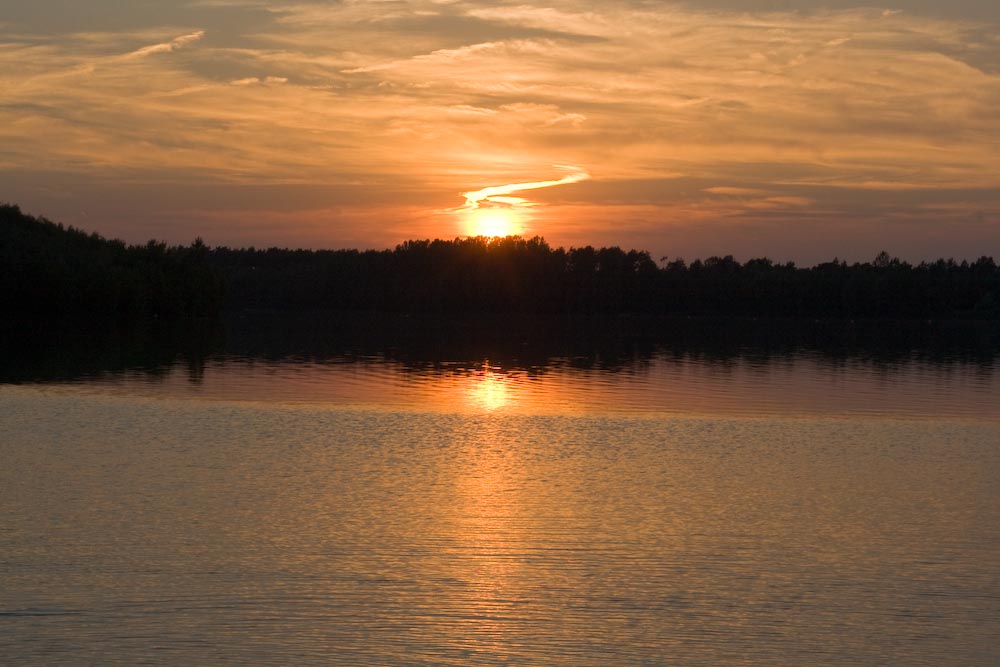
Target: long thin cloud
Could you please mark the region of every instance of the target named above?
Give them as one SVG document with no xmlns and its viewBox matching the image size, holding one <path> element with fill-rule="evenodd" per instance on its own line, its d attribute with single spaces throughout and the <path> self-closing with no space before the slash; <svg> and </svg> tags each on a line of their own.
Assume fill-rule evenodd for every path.
<svg viewBox="0 0 1000 667">
<path fill-rule="evenodd" d="M 528 204 L 526 199 L 507 196 L 519 192 L 540 189 L 575 183 L 590 179 L 591 177 L 586 171 L 574 166 L 564 166 L 560 168 L 572 170 L 569 174 L 559 179 L 543 181 L 510 184 L 488 187 L 475 191 L 465 192 L 461 194 L 466 200 L 464 211 L 479 208 L 483 202 L 489 202 L 515 206 Z"/>
<path fill-rule="evenodd" d="M 126 54 L 125 58 L 139 58 L 158 53 L 165 53 L 174 51 L 192 42 L 200 40 L 205 34 L 204 30 L 200 30 L 189 34 L 180 36 L 168 42 L 146 46 Z"/>
</svg>

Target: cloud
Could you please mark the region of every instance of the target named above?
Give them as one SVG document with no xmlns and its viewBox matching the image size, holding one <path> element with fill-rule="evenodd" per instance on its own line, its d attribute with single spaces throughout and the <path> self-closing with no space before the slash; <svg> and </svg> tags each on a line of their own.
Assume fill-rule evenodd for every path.
<svg viewBox="0 0 1000 667">
<path fill-rule="evenodd" d="M 438 49 L 426 54 L 419 54 L 405 60 L 377 64 L 343 70 L 345 74 L 352 74 L 376 72 L 405 67 L 409 64 L 417 63 L 422 64 L 429 64 L 433 67 L 443 64 L 451 64 L 479 53 L 505 48 L 504 44 L 492 42 L 485 42 L 452 49 Z"/>
<path fill-rule="evenodd" d="M 239 86 L 245 86 L 266 84 L 271 85 L 288 83 L 288 78 L 286 77 L 267 76 L 263 78 L 257 77 L 247 77 L 230 81 L 230 85 Z"/>
<path fill-rule="evenodd" d="M 703 191 L 718 195 L 727 196 L 750 196 L 764 194 L 768 191 L 753 188 L 741 187 L 719 186 L 707 188 Z"/>
<path fill-rule="evenodd" d="M 831 40 L 825 43 L 825 46 L 831 48 L 843 45 L 851 41 L 851 37 L 839 37 Z"/>
<path fill-rule="evenodd" d="M 613 221 L 615 234 L 652 234 L 657 225 L 690 223 L 707 236 L 714 220 L 769 225 L 794 214 L 808 220 L 871 220 L 890 215 L 924 220 L 933 213 L 903 196 L 941 194 L 934 215 L 953 215 L 964 206 L 961 191 L 1000 192 L 1000 116 L 1000 28 L 998 24 L 867 9 L 756 12 L 696 9 L 671 3 L 548 0 L 500 5 L 486 0 L 369 2 L 216 0 L 198 5 L 228 12 L 254 11 L 254 21 L 229 30 L 176 8 L 171 20 L 131 29 L 40 35 L 0 26 L 0 132 L 6 173 L 71 174 L 82 184 L 101 178 L 127 187 L 139 180 L 153 182 L 330 187 L 330 202 L 312 202 L 313 211 L 336 203 L 341 184 L 383 194 L 389 212 L 406 193 L 409 207 L 426 207 L 428 226 L 452 224 L 443 216 L 457 193 L 469 192 L 475 205 L 519 206 L 567 238 L 594 228 L 568 223 L 600 214 Z M 545 179 L 555 164 L 578 165 L 560 178 Z M 1000 196 L 977 203 L 990 220 Z M 208 26 L 212 40 L 204 32 L 178 26 Z M 574 207 L 592 205 L 587 215 Z"/>
<path fill-rule="evenodd" d="M 160 43 L 146 46 L 126 54 L 126 57 L 133 58 L 137 58 L 144 57 L 160 53 L 167 53 L 175 51 L 187 45 L 203 38 L 205 33 L 202 29 L 188 34 L 177 37 L 167 42 Z"/>
<path fill-rule="evenodd" d="M 515 193 L 577 183 L 591 178 L 589 174 L 578 167 L 569 166 L 560 167 L 571 172 L 559 179 L 531 182 L 517 183 L 487 187 L 479 190 L 461 193 L 466 201 L 463 209 L 468 210 L 479 208 L 485 203 L 497 203 L 517 207 L 530 206 L 531 202 L 526 199 L 507 196 Z"/>
</svg>

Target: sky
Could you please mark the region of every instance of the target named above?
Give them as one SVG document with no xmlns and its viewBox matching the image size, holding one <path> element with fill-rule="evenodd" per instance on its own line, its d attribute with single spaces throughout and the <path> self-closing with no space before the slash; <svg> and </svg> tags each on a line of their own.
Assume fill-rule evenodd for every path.
<svg viewBox="0 0 1000 667">
<path fill-rule="evenodd" d="M 0 0 L 0 198 L 37 215 L 138 244 L 152 238 L 185 244 L 200 235 L 209 245 L 386 248 L 409 239 L 514 232 L 564 246 L 611 245 L 648 250 L 656 259 L 734 254 L 810 264 L 831 259 L 868 260 L 883 249 L 909 260 L 1000 256 L 1000 4 L 994 0 L 897 0 L 871 7 L 847 0 L 715 0 L 681 3 L 646 0 L 503 1 L 455 0 Z"/>
</svg>

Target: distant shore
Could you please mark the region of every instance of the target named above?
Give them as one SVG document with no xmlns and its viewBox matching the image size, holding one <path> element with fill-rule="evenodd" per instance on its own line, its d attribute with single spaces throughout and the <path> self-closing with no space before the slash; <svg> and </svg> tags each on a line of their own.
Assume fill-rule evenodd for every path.
<svg viewBox="0 0 1000 667">
<path fill-rule="evenodd" d="M 14 205 L 0 205 L 0 309 L 19 321 L 202 317 L 218 317 L 224 312 L 344 311 L 444 316 L 567 317 L 618 317 L 633 322 L 667 317 L 790 318 L 851 321 L 878 320 L 1000 320 L 1000 267 L 986 255 L 973 261 L 945 259 L 912 265 L 882 251 L 871 262 L 849 264 L 836 260 L 805 268 L 758 257 L 741 263 L 730 256 L 691 261 L 663 258 L 657 263 L 647 252 L 610 247 L 553 248 L 539 237 L 472 238 L 408 241 L 391 250 L 305 250 L 208 247 L 199 238 L 189 246 L 170 246 L 156 241 L 132 246 L 24 214 Z"/>
</svg>

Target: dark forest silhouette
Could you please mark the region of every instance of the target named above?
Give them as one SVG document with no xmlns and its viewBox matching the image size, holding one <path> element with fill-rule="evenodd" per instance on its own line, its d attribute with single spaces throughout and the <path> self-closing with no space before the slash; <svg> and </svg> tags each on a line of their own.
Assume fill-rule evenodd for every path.
<svg viewBox="0 0 1000 667">
<path fill-rule="evenodd" d="M 223 305 L 222 275 L 211 264 L 207 247 L 199 240 L 186 248 L 153 241 L 141 246 L 129 246 L 118 240 L 107 240 L 100 236 L 23 214 L 17 206 L 0 205 L 0 311 L 38 319 L 149 316 L 165 317 L 218 315 Z"/>
<path fill-rule="evenodd" d="M 849 264 L 835 260 L 806 269 L 761 258 L 740 263 L 731 256 L 692 261 L 662 258 L 659 264 L 646 252 L 609 247 L 552 248 L 540 237 L 472 238 L 406 242 L 389 251 L 208 248 L 200 239 L 186 247 L 152 241 L 144 245 L 130 245 L 23 214 L 17 206 L 0 205 L 0 309 L 24 317 L 216 316 L 224 309 L 298 310 L 321 309 L 422 313 L 519 313 L 527 315 L 613 315 L 865 318 L 949 318 L 1000 319 L 1000 270 L 991 256 L 969 261 L 940 260 L 912 265 L 882 252 L 871 262 Z"/>
</svg>

